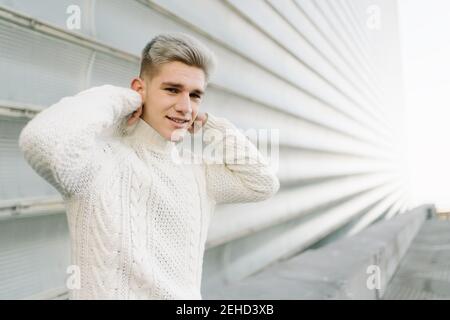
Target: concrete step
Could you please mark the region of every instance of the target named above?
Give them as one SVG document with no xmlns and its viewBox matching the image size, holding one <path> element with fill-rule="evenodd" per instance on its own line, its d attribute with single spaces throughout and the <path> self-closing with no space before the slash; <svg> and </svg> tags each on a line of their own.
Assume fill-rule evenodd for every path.
<svg viewBox="0 0 450 320">
<path fill-rule="evenodd" d="M 422 206 L 388 221 L 379 222 L 354 236 L 342 239 L 315 250 L 309 250 L 285 261 L 281 261 L 266 268 L 260 272 L 237 283 L 233 283 L 207 294 L 203 299 L 380 299 L 386 290 L 388 284 L 395 272 L 412 241 L 434 208 L 429 206 Z"/>
<path fill-rule="evenodd" d="M 401 300 L 424 299 L 450 299 L 450 221 L 432 220 L 427 220 L 411 244 L 400 265 L 388 286 L 383 299 Z"/>
</svg>

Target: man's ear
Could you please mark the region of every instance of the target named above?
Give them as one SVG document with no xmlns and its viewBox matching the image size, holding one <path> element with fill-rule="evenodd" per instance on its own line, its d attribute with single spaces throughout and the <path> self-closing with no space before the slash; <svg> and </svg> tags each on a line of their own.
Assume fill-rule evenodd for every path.
<svg viewBox="0 0 450 320">
<path fill-rule="evenodd" d="M 134 90 L 138 92 L 141 96 L 142 102 L 145 103 L 145 85 L 144 80 L 138 77 L 132 79 L 130 87 Z"/>
</svg>

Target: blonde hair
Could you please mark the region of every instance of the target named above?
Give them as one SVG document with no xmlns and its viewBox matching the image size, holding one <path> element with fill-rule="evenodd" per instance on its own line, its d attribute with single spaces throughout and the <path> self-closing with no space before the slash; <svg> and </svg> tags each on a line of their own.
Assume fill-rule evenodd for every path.
<svg viewBox="0 0 450 320">
<path fill-rule="evenodd" d="M 155 37 L 146 45 L 142 51 L 140 71 L 140 77 L 147 75 L 151 78 L 157 74 L 159 66 L 169 62 L 178 61 L 190 66 L 198 67 L 204 71 L 206 80 L 207 82 L 216 64 L 216 59 L 213 53 L 197 39 L 186 34 L 180 33 L 167 33 L 165 34 L 161 34 Z"/>
</svg>

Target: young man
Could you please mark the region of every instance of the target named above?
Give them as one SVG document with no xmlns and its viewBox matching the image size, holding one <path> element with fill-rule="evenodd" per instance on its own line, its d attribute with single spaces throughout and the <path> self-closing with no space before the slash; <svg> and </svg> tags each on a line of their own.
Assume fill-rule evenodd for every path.
<svg viewBox="0 0 450 320">
<path fill-rule="evenodd" d="M 213 61 L 212 53 L 194 38 L 181 34 L 164 34 L 154 38 L 143 50 L 140 77 L 132 80 L 130 89 L 106 85 L 89 89 L 71 97 L 67 97 L 39 113 L 21 132 L 19 143 L 29 164 L 61 193 L 66 204 L 72 251 L 71 260 L 79 279 L 70 288 L 70 299 L 201 299 L 200 289 L 204 248 L 211 215 L 217 203 L 261 201 L 274 195 L 279 188 L 279 181 L 255 146 L 226 119 L 200 113 L 199 108 Z M 189 163 L 172 161 L 180 131 L 199 132 L 199 127 L 205 132 L 212 130 L 221 134 L 222 140 L 214 143 L 215 151 L 231 151 L 222 163 L 211 162 Z"/>
</svg>

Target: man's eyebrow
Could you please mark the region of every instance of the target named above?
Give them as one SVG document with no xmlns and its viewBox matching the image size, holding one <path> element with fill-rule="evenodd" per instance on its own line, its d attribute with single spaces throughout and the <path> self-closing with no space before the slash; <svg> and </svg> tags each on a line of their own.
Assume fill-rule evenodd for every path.
<svg viewBox="0 0 450 320">
<path fill-rule="evenodd" d="M 169 86 L 181 89 L 185 88 L 184 87 L 183 85 L 179 83 L 169 82 L 163 82 L 162 85 L 165 86 Z M 199 89 L 196 89 L 191 92 L 196 94 L 203 95 L 204 93 L 205 92 Z"/>
</svg>

